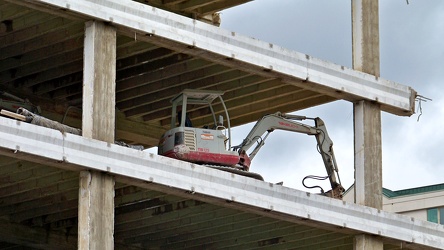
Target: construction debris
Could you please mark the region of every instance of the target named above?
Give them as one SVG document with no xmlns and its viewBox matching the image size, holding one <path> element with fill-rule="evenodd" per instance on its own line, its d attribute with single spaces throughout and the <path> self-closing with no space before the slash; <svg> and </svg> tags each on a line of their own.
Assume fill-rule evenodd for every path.
<svg viewBox="0 0 444 250">
<path fill-rule="evenodd" d="M 69 133 L 77 135 L 81 135 L 82 134 L 81 129 L 74 128 L 46 118 L 39 115 L 37 115 L 31 112 L 24 108 L 19 108 L 16 113 L 22 115 L 26 118 L 26 122 L 40 126 L 58 130 L 63 133 Z"/>
<path fill-rule="evenodd" d="M 82 136 L 82 129 L 74 128 L 64 124 L 46 118 L 42 116 L 36 114 L 22 107 L 17 109 L 17 114 L 10 111 L 2 109 L 0 112 L 0 114 L 22 121 L 30 123 L 36 125 L 53 129 L 58 130 L 63 133 L 68 133 Z M 144 147 L 141 145 L 131 145 L 122 141 L 115 141 L 115 144 L 121 146 L 132 148 L 138 150 L 144 150 Z"/>
</svg>

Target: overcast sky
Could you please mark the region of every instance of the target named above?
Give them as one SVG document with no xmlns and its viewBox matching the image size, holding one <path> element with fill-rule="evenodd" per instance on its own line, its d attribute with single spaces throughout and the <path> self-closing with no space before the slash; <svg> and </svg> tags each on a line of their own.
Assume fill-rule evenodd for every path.
<svg viewBox="0 0 444 250">
<path fill-rule="evenodd" d="M 383 112 L 382 117 L 383 186 L 392 190 L 397 190 L 435 184 L 444 183 L 443 155 L 444 125 L 444 0 L 409 0 L 409 4 L 404 0 L 380 1 L 380 39 L 381 77 L 413 88 L 421 95 L 434 100 L 422 104 L 422 115 L 416 114 L 410 117 L 401 117 Z M 222 28 L 233 31 L 351 68 L 351 0 L 338 0 L 257 0 L 222 12 Z M 274 131 L 252 163 L 251 171 L 259 173 L 269 182 L 284 181 L 284 185 L 304 190 L 300 180 L 307 175 L 325 175 L 325 170 L 320 156 L 317 152 L 314 137 L 282 131 Z M 346 189 L 354 182 L 353 153 L 353 112 L 351 103 L 344 101 L 338 101 L 295 113 L 312 117 L 320 117 L 325 121 L 329 134 L 333 141 L 342 183 Z M 234 145 L 242 141 L 254 124 L 253 123 L 235 129 L 232 135 Z M 329 188 L 328 181 L 321 184 L 325 189 Z M 320 184 L 312 181 L 308 184 Z"/>
</svg>

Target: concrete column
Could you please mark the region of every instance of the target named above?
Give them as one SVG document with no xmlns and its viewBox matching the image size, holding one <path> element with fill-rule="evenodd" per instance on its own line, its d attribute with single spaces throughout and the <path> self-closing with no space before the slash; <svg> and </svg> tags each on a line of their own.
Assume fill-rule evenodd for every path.
<svg viewBox="0 0 444 250">
<path fill-rule="evenodd" d="M 96 139 L 114 144 L 115 122 L 115 89 L 116 55 L 116 32 L 114 28 L 101 22 L 93 21 L 88 21 L 85 27 L 84 59 L 82 129 L 82 136 L 89 138 Z M 80 174 L 78 235 L 78 249 L 114 249 L 114 178 L 108 174 L 94 171 L 82 171 Z"/>
<path fill-rule="evenodd" d="M 378 77 L 380 76 L 379 38 L 379 0 L 352 0 L 352 43 L 353 57 L 352 59 L 353 69 L 374 75 Z"/>
<path fill-rule="evenodd" d="M 354 139 L 355 161 L 355 203 L 372 207 L 382 209 L 382 160 L 381 137 L 381 117 L 379 104 L 367 100 L 364 100 L 354 103 Z M 374 75 L 380 77 L 379 40 L 379 0 L 352 0 L 352 33 L 353 61 L 353 69 Z M 370 235 L 357 235 L 354 240 L 354 249 L 359 250 L 363 249 L 382 250 L 383 246 L 381 239 Z"/>
<path fill-rule="evenodd" d="M 354 250 L 379 250 L 383 249 L 383 243 L 381 240 L 374 236 L 368 235 L 359 235 L 354 237 Z"/>
<path fill-rule="evenodd" d="M 114 180 L 110 175 L 95 171 L 82 171 L 80 174 L 78 224 L 78 249 L 92 249 L 90 250 L 110 249 L 114 249 Z"/>
<path fill-rule="evenodd" d="M 82 128 L 83 136 L 108 142 L 114 144 L 115 122 L 115 89 L 116 67 L 116 32 L 114 28 L 103 23 L 94 21 L 86 22 L 85 35 L 84 56 L 83 93 L 83 101 Z"/>
<path fill-rule="evenodd" d="M 354 157 L 355 173 L 355 203 L 380 209 L 382 209 L 382 159 L 381 136 L 381 118 L 379 106 L 367 101 L 361 101 L 354 104 L 354 149 L 355 153 Z"/>
</svg>

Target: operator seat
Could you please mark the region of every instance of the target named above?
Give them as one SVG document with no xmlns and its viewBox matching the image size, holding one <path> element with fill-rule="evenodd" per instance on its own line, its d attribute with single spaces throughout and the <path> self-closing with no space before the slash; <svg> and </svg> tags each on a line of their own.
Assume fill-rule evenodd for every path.
<svg viewBox="0 0 444 250">
<path fill-rule="evenodd" d="M 185 119 L 185 127 L 193 127 L 191 120 L 188 115 L 189 114 L 186 114 Z"/>
<path fill-rule="evenodd" d="M 186 113 L 185 118 L 185 127 L 193 127 L 191 119 L 189 117 L 188 113 Z M 177 118 L 178 117 L 179 126 L 181 123 L 182 111 L 179 111 L 178 114 Z"/>
</svg>

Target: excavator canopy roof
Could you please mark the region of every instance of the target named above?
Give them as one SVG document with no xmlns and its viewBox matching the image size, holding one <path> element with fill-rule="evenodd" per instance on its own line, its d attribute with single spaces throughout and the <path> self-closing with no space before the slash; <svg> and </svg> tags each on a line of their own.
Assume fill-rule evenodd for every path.
<svg viewBox="0 0 444 250">
<path fill-rule="evenodd" d="M 222 91 L 207 90 L 191 89 L 186 89 L 172 99 L 171 102 L 174 103 L 180 102 L 183 98 L 185 95 L 187 98 L 187 102 L 191 104 L 203 104 L 210 103 L 215 99 L 224 94 L 224 92 Z"/>
</svg>

